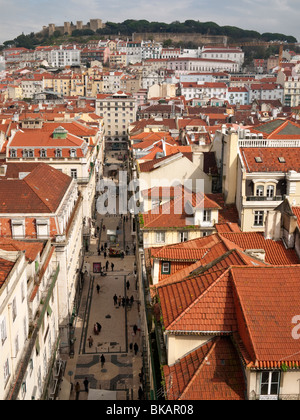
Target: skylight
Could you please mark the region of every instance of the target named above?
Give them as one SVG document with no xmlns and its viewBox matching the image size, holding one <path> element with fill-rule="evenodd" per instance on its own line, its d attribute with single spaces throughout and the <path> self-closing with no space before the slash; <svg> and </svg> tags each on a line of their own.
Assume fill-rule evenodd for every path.
<svg viewBox="0 0 300 420">
<path fill-rule="evenodd" d="M 257 163 L 262 163 L 263 162 L 261 157 L 255 157 L 256 164 Z"/>
</svg>

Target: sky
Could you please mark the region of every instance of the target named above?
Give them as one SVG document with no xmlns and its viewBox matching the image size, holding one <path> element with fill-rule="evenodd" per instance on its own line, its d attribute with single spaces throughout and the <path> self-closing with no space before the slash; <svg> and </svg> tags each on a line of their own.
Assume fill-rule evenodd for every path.
<svg viewBox="0 0 300 420">
<path fill-rule="evenodd" d="M 81 21 L 85 24 L 91 19 L 101 19 L 104 23 L 108 21 L 117 22 L 122 22 L 127 19 L 145 19 L 149 21 L 157 21 L 169 23 L 177 20 L 183 22 L 188 19 L 198 20 L 202 22 L 212 21 L 221 26 L 229 25 L 260 32 L 276 32 L 294 36 L 300 42 L 300 15 L 299 0 L 176 0 L 53 0 L 0 0 L 0 44 L 4 42 L 15 38 L 22 33 L 26 35 L 32 32 L 38 32 L 50 23 L 54 23 L 58 26 L 62 26 L 65 21 L 74 22 Z"/>
</svg>

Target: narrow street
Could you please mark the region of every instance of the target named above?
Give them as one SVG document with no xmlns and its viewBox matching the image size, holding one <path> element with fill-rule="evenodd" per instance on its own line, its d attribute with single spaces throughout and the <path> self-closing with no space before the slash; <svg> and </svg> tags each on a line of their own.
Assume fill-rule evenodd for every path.
<svg viewBox="0 0 300 420">
<path fill-rule="evenodd" d="M 131 235 L 131 227 L 130 218 L 122 215 L 97 215 L 95 230 L 97 237 L 92 233 L 89 249 L 85 256 L 84 268 L 87 272 L 84 277 L 80 305 L 75 323 L 74 342 L 74 355 L 68 358 L 60 395 L 60 399 L 76 400 L 75 383 L 80 383 L 79 400 L 96 399 L 137 400 L 142 366 L 142 347 L 140 327 L 138 293 L 135 272 L 134 236 Z M 121 162 L 116 159 L 118 152 L 107 152 L 107 162 L 110 166 L 105 165 L 103 177 L 111 176 L 110 167 L 116 167 L 121 168 Z M 124 257 L 111 257 L 104 254 L 105 244 L 108 250 L 112 245 L 117 250 L 124 251 Z M 83 381 L 88 378 L 90 393 L 85 392 Z M 102 326 L 99 335 L 95 334 L 94 327 L 97 322 Z M 105 275 L 104 277 L 98 273 L 100 263 Z M 101 355 L 105 356 L 105 364 L 101 364 Z M 114 302 L 114 295 L 122 301 Z M 136 354 L 134 349 L 135 343 L 138 347 Z M 108 394 L 103 391 L 115 391 Z M 106 264 L 108 260 L 108 268 L 106 272 Z M 135 334 L 134 326 L 138 327 Z M 114 264 L 113 271 L 110 263 Z M 134 303 L 129 303 L 132 298 Z"/>
</svg>

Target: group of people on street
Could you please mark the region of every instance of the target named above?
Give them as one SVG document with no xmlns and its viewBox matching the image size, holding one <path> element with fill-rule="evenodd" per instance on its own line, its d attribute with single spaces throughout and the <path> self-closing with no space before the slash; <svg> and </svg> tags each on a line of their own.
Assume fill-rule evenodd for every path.
<svg viewBox="0 0 300 420">
<path fill-rule="evenodd" d="M 128 306 L 126 307 L 132 307 L 133 303 L 134 303 L 134 299 L 133 294 L 130 299 L 127 295 L 126 299 L 124 296 L 122 297 L 119 295 L 118 297 L 116 294 L 113 296 L 114 306 L 120 307 L 122 304 L 122 307 Z"/>
</svg>

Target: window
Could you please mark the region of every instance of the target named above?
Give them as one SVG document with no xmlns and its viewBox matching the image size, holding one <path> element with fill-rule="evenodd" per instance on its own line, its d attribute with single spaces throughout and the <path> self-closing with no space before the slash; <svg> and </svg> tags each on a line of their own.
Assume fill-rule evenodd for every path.
<svg viewBox="0 0 300 420">
<path fill-rule="evenodd" d="M 55 154 L 56 158 L 61 158 L 62 156 L 62 150 L 60 149 L 56 149 Z"/>
<path fill-rule="evenodd" d="M 77 179 L 77 169 L 71 169 L 71 176 L 73 179 Z"/>
<path fill-rule="evenodd" d="M 17 151 L 14 149 L 12 149 L 10 153 L 10 157 L 12 158 L 16 158 L 17 156 Z"/>
<path fill-rule="evenodd" d="M 268 372 L 262 372 L 261 375 L 260 396 L 277 396 L 279 395 L 280 383 L 280 372 L 276 371 L 270 372 L 266 371 Z M 263 399 L 263 397 L 260 398 Z"/>
<path fill-rule="evenodd" d="M 156 235 L 156 243 L 165 243 L 165 232 L 157 232 Z"/>
<path fill-rule="evenodd" d="M 162 265 L 161 274 L 170 274 L 171 272 L 171 266 L 170 262 L 163 262 Z"/>
<path fill-rule="evenodd" d="M 12 230 L 13 239 L 23 239 L 25 236 L 25 222 L 24 220 L 16 219 L 15 220 L 11 220 Z"/>
<path fill-rule="evenodd" d="M 70 152 L 70 156 L 71 158 L 75 158 L 76 156 L 76 149 L 71 149 Z"/>
<path fill-rule="evenodd" d="M 17 309 L 16 298 L 14 298 L 12 304 L 12 314 L 13 320 L 14 322 L 17 316 Z"/>
<path fill-rule="evenodd" d="M 254 220 L 254 226 L 263 226 L 264 222 L 264 211 L 255 211 Z"/>
<path fill-rule="evenodd" d="M 42 158 L 46 158 L 47 156 L 47 151 L 44 149 L 43 148 L 40 152 L 40 157 Z"/>
<path fill-rule="evenodd" d="M 0 327 L 1 341 L 2 345 L 3 345 L 7 338 L 6 320 L 4 317 L 1 321 Z"/>
<path fill-rule="evenodd" d="M 39 239 L 43 239 L 48 238 L 49 234 L 49 221 L 45 219 L 46 220 L 41 219 L 37 219 L 36 222 L 37 234 L 37 238 Z M 36 262 L 36 273 L 39 266 L 37 260 Z"/>
<path fill-rule="evenodd" d="M 274 194 L 275 190 L 274 186 L 270 185 L 267 187 L 267 197 L 270 198 L 274 197 Z"/>
<path fill-rule="evenodd" d="M 9 362 L 8 359 L 7 359 L 4 365 L 4 383 L 6 383 L 9 378 L 10 374 L 9 366 Z"/>
<path fill-rule="evenodd" d="M 256 196 L 262 197 L 263 195 L 264 197 L 264 186 L 262 185 L 258 185 L 256 188 Z"/>
<path fill-rule="evenodd" d="M 203 222 L 210 222 L 211 220 L 211 210 L 204 210 L 203 215 Z"/>
<path fill-rule="evenodd" d="M 188 241 L 188 232 L 180 232 L 179 235 L 179 240 L 180 242 L 184 242 Z"/>
</svg>

